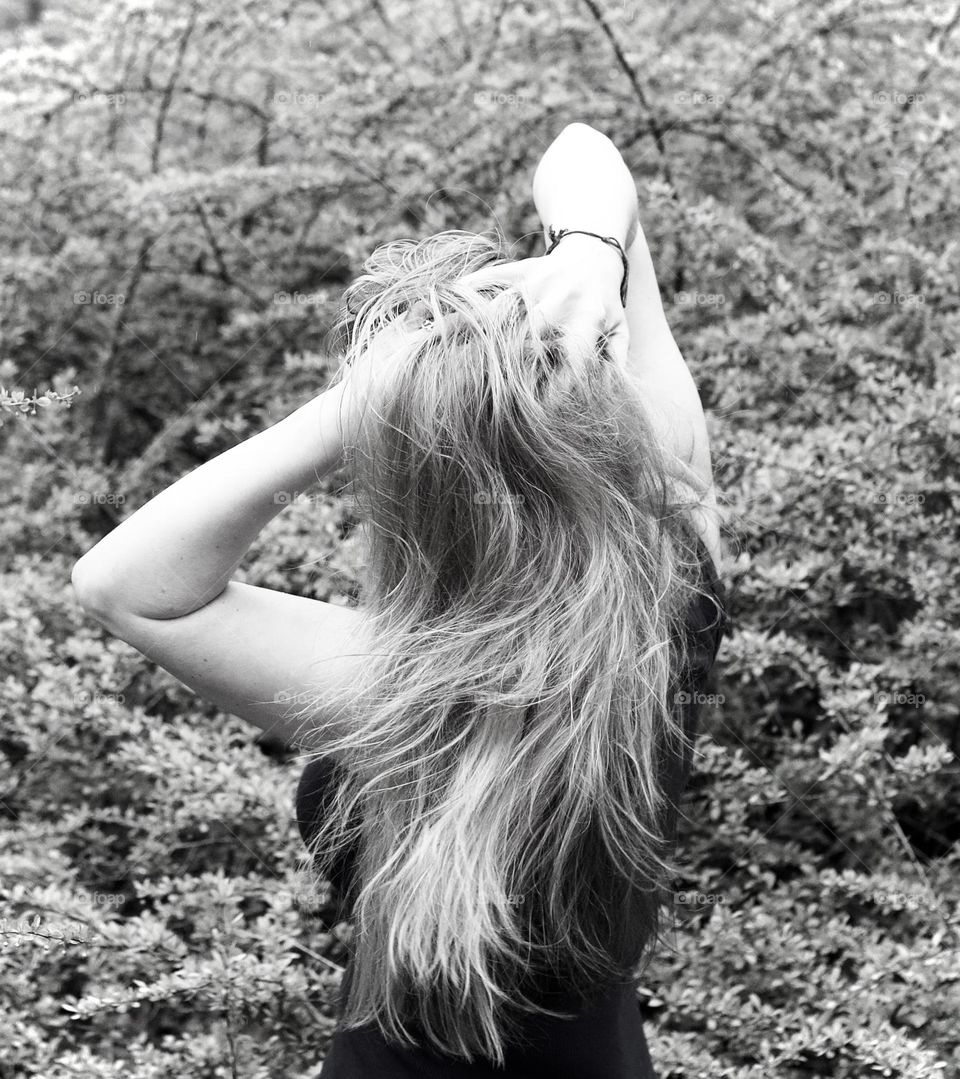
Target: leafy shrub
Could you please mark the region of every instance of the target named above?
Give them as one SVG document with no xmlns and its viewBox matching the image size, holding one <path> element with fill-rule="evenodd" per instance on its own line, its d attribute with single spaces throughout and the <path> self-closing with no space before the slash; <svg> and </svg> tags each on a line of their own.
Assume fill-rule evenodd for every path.
<svg viewBox="0 0 960 1079">
<path fill-rule="evenodd" d="M 941 4 L 832 0 L 822 5 L 578 3 L 296 4 L 116 0 L 55 6 L 25 28 L 5 16 L 10 43 L 0 74 L 8 115 L 1 168 L 0 447 L 6 480 L 0 491 L 0 878 L 3 882 L 0 967 L 7 1030 L 0 1077 L 314 1076 L 328 1045 L 349 928 L 311 887 L 291 815 L 298 760 L 211 707 L 80 614 L 68 584 L 72 562 L 118 521 L 184 472 L 282 416 L 321 389 L 336 355 L 329 332 L 340 291 L 374 244 L 397 235 L 500 225 L 522 256 L 539 250 L 528 184 L 538 154 L 565 122 L 582 118 L 611 134 L 634 169 L 669 317 L 702 390 L 725 515 L 733 628 L 722 649 L 686 810 L 675 941 L 649 967 L 639 995 L 662 1078 L 960 1074 L 958 935 L 960 604 L 957 571 L 960 393 L 953 349 L 958 324 L 954 133 L 956 20 Z M 241 567 L 245 580 L 349 605 L 358 600 L 354 523 L 335 477 L 279 513 Z"/>
</svg>

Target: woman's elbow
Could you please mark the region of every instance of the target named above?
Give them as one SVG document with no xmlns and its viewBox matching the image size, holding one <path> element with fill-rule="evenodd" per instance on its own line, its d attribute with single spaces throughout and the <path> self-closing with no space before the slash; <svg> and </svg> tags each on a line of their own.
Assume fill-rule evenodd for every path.
<svg viewBox="0 0 960 1079">
<path fill-rule="evenodd" d="M 584 122 L 575 121 L 566 125 L 557 137 L 558 139 L 588 143 L 597 143 L 602 141 L 604 144 L 613 145 L 609 137 L 599 130 Z"/>
<path fill-rule="evenodd" d="M 105 622 L 109 617 L 109 613 L 113 606 L 106 573 L 90 556 L 89 551 L 74 564 L 71 574 L 71 584 L 78 603 L 85 612 L 101 622 Z"/>
</svg>

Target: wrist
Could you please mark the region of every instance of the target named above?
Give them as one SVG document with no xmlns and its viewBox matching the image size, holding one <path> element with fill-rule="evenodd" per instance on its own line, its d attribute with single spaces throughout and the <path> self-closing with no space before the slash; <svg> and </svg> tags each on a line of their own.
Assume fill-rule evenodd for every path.
<svg viewBox="0 0 960 1079">
<path fill-rule="evenodd" d="M 354 435 L 355 413 L 349 393 L 349 377 L 328 387 L 274 425 L 266 429 L 234 450 L 247 449 L 251 457 L 271 462 L 265 494 L 280 508 L 291 500 L 289 492 L 305 493 L 342 464 L 346 447 L 351 444 Z M 247 474 L 255 474 L 255 469 L 250 467 Z"/>
<path fill-rule="evenodd" d="M 628 173 L 622 185 L 592 181 L 579 186 L 570 181 L 561 196 L 554 192 L 549 194 L 540 193 L 535 200 L 535 206 L 545 232 L 551 226 L 555 229 L 580 229 L 616 239 L 625 249 L 635 231 L 639 213 L 636 192 Z"/>
<path fill-rule="evenodd" d="M 557 240 L 551 250 L 550 257 L 555 259 L 559 257 L 575 266 L 578 274 L 600 288 L 619 303 L 625 291 L 626 275 L 625 259 L 626 247 L 622 247 L 623 253 L 614 245 L 603 241 L 598 237 L 606 234 L 586 235 L 577 231 L 571 231 Z"/>
<path fill-rule="evenodd" d="M 598 235 L 615 239 L 626 252 L 632 233 L 636 231 L 633 219 L 625 210 L 602 214 L 591 212 L 585 212 L 582 206 L 561 204 L 551 208 L 540 216 L 548 246 L 550 242 L 549 235 L 551 227 L 555 234 L 562 230 L 571 232 L 569 239 L 564 239 L 564 245 L 576 239 L 595 244 L 601 242 L 588 236 L 580 235 L 580 230 Z"/>
</svg>

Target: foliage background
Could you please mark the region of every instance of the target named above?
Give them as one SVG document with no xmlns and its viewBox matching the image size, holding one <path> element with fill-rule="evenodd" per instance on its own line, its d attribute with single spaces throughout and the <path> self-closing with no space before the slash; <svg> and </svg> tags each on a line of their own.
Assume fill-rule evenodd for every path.
<svg viewBox="0 0 960 1079">
<path fill-rule="evenodd" d="M 528 184 L 540 152 L 567 121 L 584 119 L 611 135 L 633 169 L 670 319 L 703 393 L 726 520 L 732 630 L 723 646 L 687 811 L 674 947 L 657 957 L 638 992 L 661 1077 L 959 1076 L 960 590 L 957 579 L 960 395 L 954 343 L 958 326 L 956 126 L 960 8 L 953 3 L 607 0 L 430 0 L 110 0 L 64 5 L 31 0 L 2 12 L 0 202 L 0 466 L 0 882 L 0 994 L 4 1031 L 0 1077 L 301 1077 L 316 1075 L 330 1039 L 333 999 L 349 933 L 311 891 L 291 813 L 298 759 L 213 709 L 80 613 L 68 584 L 72 562 L 117 522 L 187 470 L 270 424 L 320 390 L 335 360 L 328 333 L 340 292 L 376 242 L 451 228 L 502 228 L 520 257 L 540 251 Z M 357 601 L 353 522 L 337 495 L 342 476 L 280 513 L 243 563 L 244 580 L 344 604 Z"/>
</svg>

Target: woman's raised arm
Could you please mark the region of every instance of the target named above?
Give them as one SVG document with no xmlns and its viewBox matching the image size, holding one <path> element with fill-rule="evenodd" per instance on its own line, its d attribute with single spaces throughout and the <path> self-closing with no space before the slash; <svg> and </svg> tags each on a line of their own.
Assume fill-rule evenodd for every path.
<svg viewBox="0 0 960 1079">
<path fill-rule="evenodd" d="M 637 196 L 632 177 L 621 155 L 610 139 L 595 129 L 583 123 L 573 123 L 566 126 L 546 150 L 535 172 L 533 180 L 533 199 L 546 234 L 549 227 L 584 230 L 616 238 L 624 248 L 629 247 L 637 230 L 638 218 Z M 583 244 L 596 245 L 596 241 L 584 236 L 571 236 L 563 240 L 564 245 Z M 620 266 L 616 251 L 611 247 L 608 255 Z"/>
<path fill-rule="evenodd" d="M 356 409 L 349 379 L 334 385 L 278 423 L 202 465 L 150 500 L 82 557 L 73 568 L 72 581 L 80 605 L 115 636 L 127 642 L 206 699 L 288 743 L 302 742 L 320 748 L 331 729 L 341 735 L 350 717 L 331 700 L 334 693 L 354 684 L 373 644 L 364 612 L 234 581 L 231 577 L 257 534 L 293 498 L 340 462 L 345 440 L 351 439 Z M 297 715 L 298 706 L 313 703 L 312 724 L 305 724 Z"/>
<path fill-rule="evenodd" d="M 349 428 L 353 410 L 345 408 L 348 381 L 330 387 L 278 423 L 203 464 L 151 499 L 88 551 L 73 567 L 72 583 L 82 603 L 90 608 L 158 619 L 182 618 L 211 602 L 222 592 L 257 535 L 297 494 L 313 487 L 319 478 L 341 463 L 345 417 Z"/>
<path fill-rule="evenodd" d="M 565 127 L 544 154 L 533 178 L 533 197 L 547 237 L 550 229 L 575 229 L 613 237 L 626 249 L 629 273 L 625 312 L 621 307 L 618 289 L 622 266 L 617 250 L 589 236 L 569 235 L 547 259 L 530 259 L 517 264 L 517 273 L 533 290 L 541 306 L 562 308 L 568 324 L 583 327 L 583 335 L 600 325 L 615 328 L 616 351 L 638 383 L 652 424 L 668 456 L 675 479 L 684 494 L 700 504 L 693 512 L 694 522 L 718 566 L 721 558 L 719 521 L 706 422 L 696 384 L 668 325 L 649 248 L 639 218 L 639 205 L 633 176 L 613 142 L 599 131 L 579 122 Z M 554 259 L 563 265 L 547 268 Z"/>
</svg>

